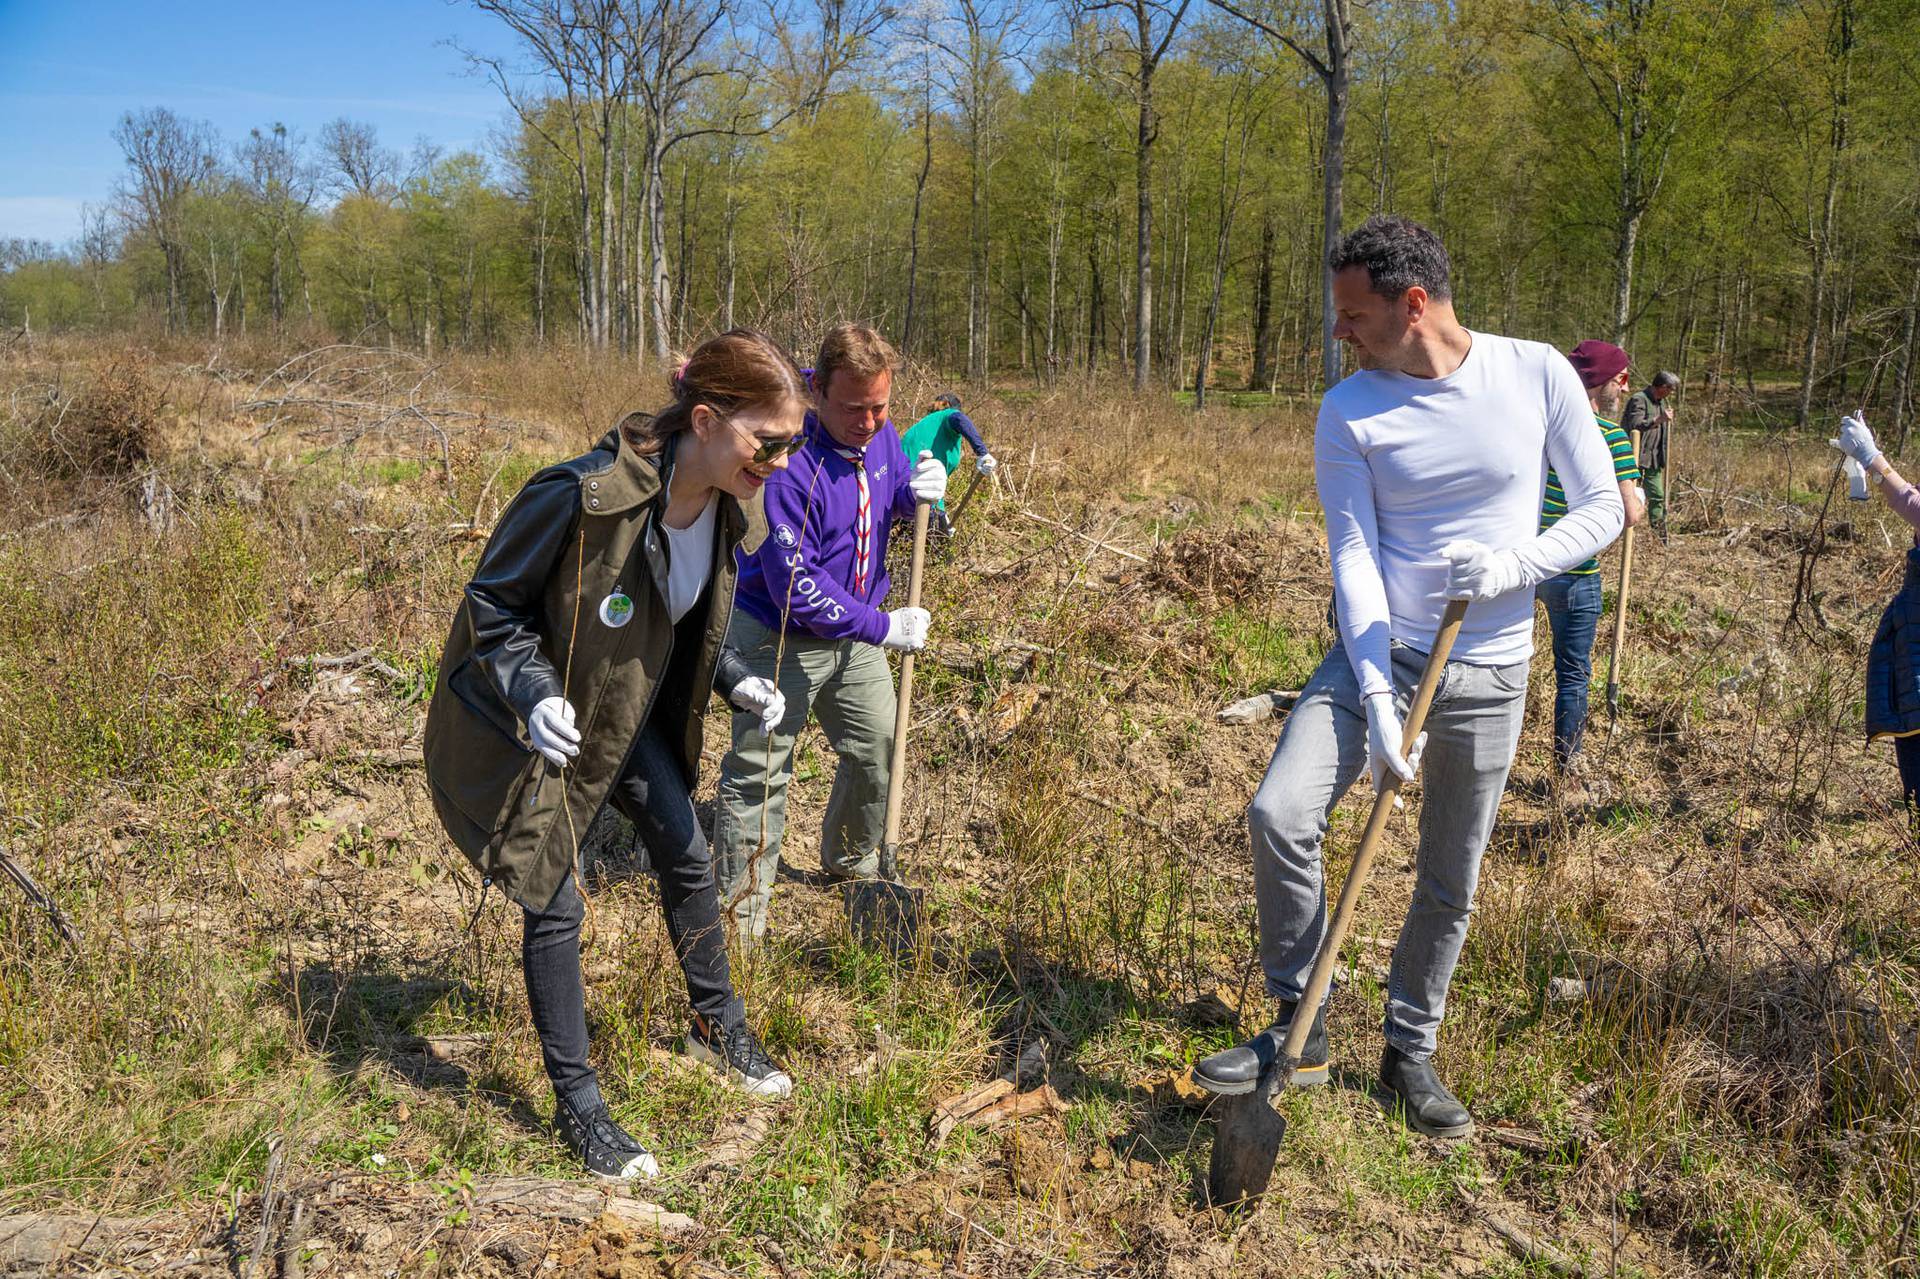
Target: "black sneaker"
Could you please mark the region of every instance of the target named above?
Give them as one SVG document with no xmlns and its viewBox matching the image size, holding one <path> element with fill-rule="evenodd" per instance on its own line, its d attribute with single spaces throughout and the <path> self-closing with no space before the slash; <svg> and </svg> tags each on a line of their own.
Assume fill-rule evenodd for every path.
<svg viewBox="0 0 1920 1279">
<path fill-rule="evenodd" d="M 772 1061 L 752 1030 L 743 1020 L 729 1028 L 695 1013 L 687 1038 L 688 1055 L 713 1067 L 752 1096 L 774 1100 L 785 1099 L 792 1091 L 792 1079 Z"/>
<path fill-rule="evenodd" d="M 1429 1060 L 1414 1060 L 1390 1045 L 1385 1048 L 1380 1071 L 1381 1086 L 1409 1126 L 1430 1137 L 1446 1139 L 1464 1138 L 1473 1132 L 1474 1124 L 1469 1112 L 1438 1079 Z"/>
<path fill-rule="evenodd" d="M 558 1099 L 553 1124 L 561 1139 L 594 1176 L 609 1180 L 626 1181 L 657 1177 L 659 1170 L 656 1158 L 629 1135 L 612 1117 L 595 1082 L 590 1082 Z"/>
<path fill-rule="evenodd" d="M 1282 1045 L 1291 1027 L 1297 1006 L 1295 1001 L 1281 1001 L 1279 1019 L 1248 1042 L 1207 1057 L 1194 1066 L 1192 1076 L 1195 1085 L 1219 1095 L 1238 1095 L 1252 1091 L 1260 1078 L 1280 1058 Z M 1324 1001 L 1316 1014 L 1291 1084 L 1304 1089 L 1327 1084 L 1329 1076 L 1329 1059 L 1325 1023 Z"/>
</svg>

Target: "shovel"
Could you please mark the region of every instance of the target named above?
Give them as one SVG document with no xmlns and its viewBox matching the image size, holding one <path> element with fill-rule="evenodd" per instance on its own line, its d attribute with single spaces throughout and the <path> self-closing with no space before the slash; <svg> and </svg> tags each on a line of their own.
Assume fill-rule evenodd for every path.
<svg viewBox="0 0 1920 1279">
<path fill-rule="evenodd" d="M 1399 777 L 1389 772 L 1382 780 L 1349 873 L 1278 1060 L 1264 1072 L 1251 1092 L 1223 1100 L 1208 1173 L 1207 1200 L 1214 1207 L 1235 1207 L 1256 1199 L 1267 1190 L 1286 1123 L 1272 1107 L 1271 1099 L 1291 1083 L 1318 1009 L 1326 994 L 1345 937 L 1402 783 Z M 1404 741 L 1417 741 L 1465 612 L 1467 601 L 1450 600 L 1413 696 L 1404 727 Z"/>
<path fill-rule="evenodd" d="M 967 507 L 985 476 L 976 469 L 959 501 L 947 513 L 949 528 L 954 527 Z"/>
<path fill-rule="evenodd" d="M 1606 689 L 1606 701 L 1609 718 L 1609 739 L 1617 730 L 1617 719 L 1619 711 L 1619 686 L 1620 661 L 1626 634 L 1627 604 L 1633 558 L 1635 527 L 1629 526 L 1624 531 L 1622 539 L 1622 558 L 1616 598 L 1616 613 Z M 1638 441 L 1636 437 L 1633 445 L 1638 463 Z"/>
<path fill-rule="evenodd" d="M 883 841 L 879 853 L 879 879 L 849 882 L 844 889 L 852 931 L 863 946 L 884 950 L 896 957 L 914 950 L 925 890 L 910 887 L 899 880 L 897 857 L 916 654 L 909 652 L 902 654 Z M 916 508 L 907 608 L 919 608 L 931 503 L 920 502 Z"/>
</svg>

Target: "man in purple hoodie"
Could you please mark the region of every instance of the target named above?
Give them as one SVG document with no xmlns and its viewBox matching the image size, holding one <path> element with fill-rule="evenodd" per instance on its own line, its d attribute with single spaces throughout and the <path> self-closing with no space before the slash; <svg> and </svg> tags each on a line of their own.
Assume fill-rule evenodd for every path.
<svg viewBox="0 0 1920 1279">
<path fill-rule="evenodd" d="M 825 336 L 812 375 L 816 409 L 807 415 L 803 446 L 784 470 L 775 471 L 763 489 L 768 535 L 755 554 L 741 553 L 734 617 L 715 683 L 735 708 L 731 747 L 722 764 L 713 843 L 718 878 L 744 946 L 763 938 L 779 861 L 794 740 L 812 715 L 839 757 L 821 837 L 821 866 L 834 879 L 875 878 L 883 833 L 895 714 L 895 688 L 884 650 L 919 651 L 926 642 L 930 616 L 924 608 L 884 609 L 890 582 L 884 555 L 893 521 L 912 519 L 917 501 L 937 502 L 945 495 L 946 469 L 927 451 L 911 467 L 887 416 L 896 353 L 880 334 L 864 326 L 840 325 Z"/>
</svg>

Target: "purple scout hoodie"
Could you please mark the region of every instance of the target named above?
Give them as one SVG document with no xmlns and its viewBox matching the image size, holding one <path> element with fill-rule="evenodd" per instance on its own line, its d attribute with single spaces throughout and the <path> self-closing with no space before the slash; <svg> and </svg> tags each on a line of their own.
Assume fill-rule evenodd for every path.
<svg viewBox="0 0 1920 1279">
<path fill-rule="evenodd" d="M 768 532 L 757 553 L 737 552 L 739 571 L 735 606 L 771 629 L 779 631 L 784 610 L 790 631 L 827 639 L 852 639 L 877 644 L 888 634 L 888 617 L 881 607 L 891 583 L 885 565 L 885 549 L 893 520 L 912 517 L 916 503 L 910 488 L 910 466 L 891 422 L 885 423 L 864 449 L 871 503 L 871 569 L 866 591 L 857 597 L 853 590 L 858 484 L 853 463 L 843 457 L 815 415 L 809 411 L 805 423 L 806 443 L 785 468 L 774 472 L 762 489 Z"/>
</svg>

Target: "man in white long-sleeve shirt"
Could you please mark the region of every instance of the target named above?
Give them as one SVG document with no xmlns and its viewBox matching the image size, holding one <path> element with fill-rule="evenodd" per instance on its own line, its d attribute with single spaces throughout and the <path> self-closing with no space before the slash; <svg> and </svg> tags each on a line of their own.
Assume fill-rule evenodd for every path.
<svg viewBox="0 0 1920 1279">
<path fill-rule="evenodd" d="M 1327 524 L 1340 635 L 1293 708 L 1249 813 L 1265 987 L 1280 1004 L 1280 1019 L 1251 1041 L 1197 1063 L 1194 1080 L 1220 1094 L 1250 1091 L 1278 1056 L 1327 925 L 1321 847 L 1331 809 L 1365 766 L 1410 778 L 1425 755 L 1415 892 L 1394 953 L 1386 996 L 1381 1082 L 1414 1128 L 1434 1136 L 1464 1136 L 1473 1120 L 1431 1067 L 1449 983 L 1464 941 L 1481 863 L 1519 735 L 1531 652 L 1533 587 L 1597 553 L 1620 533 L 1624 514 L 1609 455 L 1577 374 L 1553 346 L 1468 331 L 1453 313 L 1446 250 L 1428 230 L 1403 218 L 1374 217 L 1344 237 L 1332 257 L 1337 338 L 1347 341 L 1361 368 L 1325 395 L 1316 427 L 1316 481 Z M 1472 600 L 1419 741 L 1404 749 L 1402 719 L 1449 597 Z M 1295 1082 L 1311 1087 L 1329 1076 L 1323 1007 L 1318 1009 Z M 1569 513 L 1543 533 L 1536 525 L 1549 465 L 1566 488 Z"/>
</svg>

